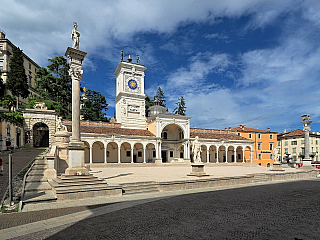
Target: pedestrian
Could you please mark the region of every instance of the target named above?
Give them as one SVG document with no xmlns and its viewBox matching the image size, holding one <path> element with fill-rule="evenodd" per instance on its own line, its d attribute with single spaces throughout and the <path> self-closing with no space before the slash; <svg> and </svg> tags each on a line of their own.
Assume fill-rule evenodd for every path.
<svg viewBox="0 0 320 240">
<path fill-rule="evenodd" d="M 0 159 L 0 175 L 3 175 L 3 160 L 1 156 Z"/>
</svg>

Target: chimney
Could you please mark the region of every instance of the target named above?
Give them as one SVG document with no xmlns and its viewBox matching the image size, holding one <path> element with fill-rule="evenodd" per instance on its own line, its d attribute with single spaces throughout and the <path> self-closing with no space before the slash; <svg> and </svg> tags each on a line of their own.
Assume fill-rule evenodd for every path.
<svg viewBox="0 0 320 240">
<path fill-rule="evenodd" d="M 228 129 L 229 128 L 225 128 L 226 132 Z"/>
<path fill-rule="evenodd" d="M 285 128 L 284 131 L 285 134 L 287 132 Z"/>
<path fill-rule="evenodd" d="M 267 130 L 270 131 L 270 127 L 268 127 Z"/>
<path fill-rule="evenodd" d="M 229 131 L 231 131 L 231 127 L 229 127 Z"/>
</svg>

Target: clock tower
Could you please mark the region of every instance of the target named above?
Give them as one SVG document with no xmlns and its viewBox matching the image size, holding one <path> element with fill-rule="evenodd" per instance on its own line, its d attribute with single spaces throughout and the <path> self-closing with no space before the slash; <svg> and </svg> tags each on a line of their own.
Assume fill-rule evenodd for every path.
<svg viewBox="0 0 320 240">
<path fill-rule="evenodd" d="M 116 93 L 117 95 L 115 99 L 116 103 L 116 119 L 118 123 L 121 123 L 122 128 L 146 129 L 145 103 L 144 84 L 144 71 L 147 69 L 139 63 L 139 58 L 137 55 L 137 63 L 133 63 L 130 54 L 127 61 L 123 61 L 123 54 L 122 59 L 117 68 L 115 72 L 116 80 Z"/>
</svg>

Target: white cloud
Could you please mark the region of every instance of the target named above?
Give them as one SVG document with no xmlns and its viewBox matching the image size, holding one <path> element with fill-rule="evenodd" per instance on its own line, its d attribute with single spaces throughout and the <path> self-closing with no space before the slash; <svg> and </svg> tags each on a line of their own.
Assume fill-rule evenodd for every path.
<svg viewBox="0 0 320 240">
<path fill-rule="evenodd" d="M 7 37 L 15 44 L 19 46 L 36 61 L 41 64 L 54 55 L 63 55 L 67 46 L 71 45 L 70 34 L 73 21 L 77 21 L 81 33 L 80 48 L 91 54 L 101 52 L 101 47 L 108 49 L 119 41 L 130 42 L 134 33 L 147 32 L 169 33 L 173 31 L 181 24 L 189 22 L 200 22 L 221 17 L 239 17 L 243 15 L 255 14 L 264 20 L 254 21 L 256 25 L 266 24 L 273 20 L 282 12 L 292 8 L 292 1 L 287 0 L 279 1 L 271 0 L 257 1 L 253 0 L 235 1 L 231 0 L 221 1 L 204 1 L 196 2 L 192 0 L 186 0 L 182 2 L 177 0 L 163 1 L 152 0 L 110 1 L 94 0 L 89 2 L 84 0 L 72 1 L 64 1 L 60 0 L 50 1 L 33 0 L 29 1 L 3 1 L 0 6 L 7 6 L 0 9 L 1 21 L 1 28 L 7 33 Z M 270 10 L 275 12 L 270 14 Z"/>
</svg>

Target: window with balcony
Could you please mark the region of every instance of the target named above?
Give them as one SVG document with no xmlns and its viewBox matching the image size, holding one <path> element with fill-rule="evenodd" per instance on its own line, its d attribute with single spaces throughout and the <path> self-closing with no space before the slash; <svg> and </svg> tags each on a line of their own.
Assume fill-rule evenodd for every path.
<svg viewBox="0 0 320 240">
<path fill-rule="evenodd" d="M 297 141 L 291 141 L 291 145 L 297 145 Z"/>
</svg>

